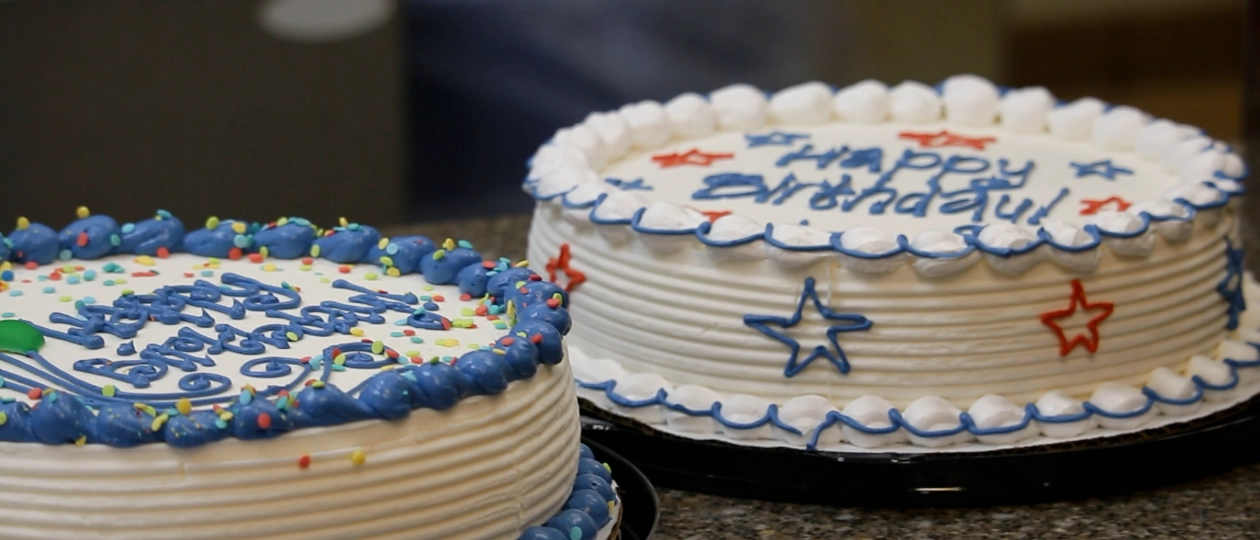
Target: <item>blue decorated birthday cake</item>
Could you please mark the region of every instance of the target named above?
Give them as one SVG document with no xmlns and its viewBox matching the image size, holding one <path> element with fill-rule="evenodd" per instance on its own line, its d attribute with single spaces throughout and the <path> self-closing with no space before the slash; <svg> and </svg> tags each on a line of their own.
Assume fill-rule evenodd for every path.
<svg viewBox="0 0 1260 540">
<path fill-rule="evenodd" d="M 579 442 L 577 404 L 563 337 L 570 327 L 563 290 L 517 262 L 484 259 L 468 242 L 414 236 L 387 238 L 370 226 L 344 222 L 326 231 L 299 217 L 263 224 L 211 218 L 193 231 L 167 212 L 125 225 L 81 207 L 76 220 L 59 230 L 24 219 L 0 243 L 0 519 L 3 538 L 223 539 L 228 538 L 476 538 L 607 539 L 620 510 L 609 473 Z"/>
<path fill-rule="evenodd" d="M 1244 305 L 1255 284 L 1244 273 L 1238 214 L 1246 167 L 1229 145 L 1188 126 L 1092 98 L 1062 102 L 1044 88 L 1005 88 L 966 74 L 937 84 L 861 82 L 841 89 L 813 82 L 769 93 L 743 84 L 589 115 L 581 124 L 559 130 L 533 157 L 524 187 L 537 201 L 529 244 L 531 266 L 571 291 L 569 349 L 581 397 L 609 413 L 679 436 L 748 445 L 859 452 L 983 451 L 1117 435 L 1183 422 L 1235 406 L 1260 392 L 1260 336 Z"/>
</svg>

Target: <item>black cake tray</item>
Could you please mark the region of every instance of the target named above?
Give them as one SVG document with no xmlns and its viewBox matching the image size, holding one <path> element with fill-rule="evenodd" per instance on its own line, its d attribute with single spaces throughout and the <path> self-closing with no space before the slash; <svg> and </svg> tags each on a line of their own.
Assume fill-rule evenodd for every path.
<svg viewBox="0 0 1260 540">
<path fill-rule="evenodd" d="M 610 466 L 614 480 L 618 486 L 623 509 L 620 527 L 620 540 L 646 540 L 654 533 L 659 517 L 659 500 L 653 486 L 645 475 L 627 460 L 600 443 L 585 437 L 581 441 L 589 447 L 597 460 Z"/>
<path fill-rule="evenodd" d="M 639 467 L 655 485 L 726 496 L 790 502 L 852 506 L 961 506 L 1034 503 L 1118 494 L 1188 481 L 1229 471 L 1236 466 L 1260 460 L 1260 397 L 1201 419 L 1113 437 L 995 451 L 921 454 L 895 453 L 842 453 L 742 446 L 718 441 L 699 441 L 661 433 L 636 422 L 608 414 L 582 400 L 584 438 L 612 448 Z"/>
</svg>

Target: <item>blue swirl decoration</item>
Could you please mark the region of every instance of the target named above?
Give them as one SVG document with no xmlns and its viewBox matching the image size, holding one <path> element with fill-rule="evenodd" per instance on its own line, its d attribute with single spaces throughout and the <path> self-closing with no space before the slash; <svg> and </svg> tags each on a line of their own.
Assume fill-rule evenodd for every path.
<svg viewBox="0 0 1260 540">
<path fill-rule="evenodd" d="M 358 324 L 398 324 L 441 331 L 451 328 L 451 321 L 429 309 L 417 317 L 423 302 L 413 294 L 389 294 L 337 279 L 331 286 L 353 293 L 346 302 L 328 300 L 305 306 L 298 291 L 284 284 L 274 285 L 229 272 L 219 275 L 219 284 L 204 280 L 161 288 L 149 294 L 128 293 L 108 302 L 74 305 L 74 313 L 53 313 L 49 322 L 66 326 L 60 330 L 27 321 L 45 337 L 100 351 L 104 346 L 103 334 L 131 340 L 150 325 L 178 325 L 177 335 L 142 347 L 129 340 L 115 351 L 122 359 L 88 355 L 64 368 L 32 350 L 21 356 L 0 352 L 0 387 L 39 399 L 37 407 L 10 399 L 0 403 L 0 441 L 54 444 L 101 444 L 121 448 L 160 442 L 179 447 L 194 447 L 230 437 L 241 439 L 270 438 L 297 429 L 374 419 L 397 420 L 420 408 L 447 410 L 467 396 L 501 394 L 510 382 L 532 378 L 540 363 L 554 364 L 563 358 L 561 337 L 568 327 L 567 298 L 557 289 L 543 287 L 535 274 L 502 261 L 485 261 L 465 241 L 435 258 L 438 248 L 425 237 L 402 237 L 379 247 L 380 234 L 370 227 L 349 224 L 310 244 L 327 246 L 326 258 L 335 262 L 359 262 L 378 246 L 385 257 L 396 257 L 391 267 L 416 273 L 428 261 L 427 283 L 456 283 L 461 295 L 483 297 L 492 278 L 505 275 L 532 283 L 530 291 L 515 298 L 538 313 L 517 320 L 493 345 L 467 353 L 452 362 L 416 363 L 379 342 L 367 343 L 349 336 Z M 120 227 L 107 216 L 88 216 L 65 228 L 62 236 L 74 244 L 66 250 L 90 257 L 116 250 L 148 254 L 159 247 L 206 256 L 225 256 L 232 250 L 266 246 L 274 255 L 303 255 L 306 231 L 315 232 L 308 222 L 293 217 L 282 225 L 268 226 L 210 218 L 207 227 L 178 236 L 182 223 L 161 211 L 155 218 Z M 5 243 L 18 261 L 53 262 L 62 244 L 52 228 L 23 221 Z M 241 375 L 267 384 L 234 392 L 232 378 L 218 371 L 214 356 L 228 352 L 251 356 L 238 368 Z M 309 336 L 347 335 L 348 340 L 305 358 L 291 352 L 291 342 Z M 335 371 L 370 370 L 376 373 L 352 388 L 340 388 L 329 380 Z M 506 298 L 484 297 L 490 313 L 506 313 Z M 251 311 L 268 319 L 252 329 L 236 325 Z M 153 391 L 156 382 L 178 376 L 174 390 Z M 81 378 L 83 374 L 112 381 L 102 386 Z"/>
</svg>

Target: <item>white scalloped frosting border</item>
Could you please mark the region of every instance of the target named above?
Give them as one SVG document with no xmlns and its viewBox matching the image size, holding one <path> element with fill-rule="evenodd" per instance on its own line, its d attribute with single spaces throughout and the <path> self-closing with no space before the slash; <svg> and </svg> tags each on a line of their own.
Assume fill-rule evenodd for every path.
<svg viewBox="0 0 1260 540">
<path fill-rule="evenodd" d="M 658 430 L 686 438 L 721 441 L 746 446 L 779 447 L 840 452 L 974 452 L 1053 444 L 1131 433 L 1194 420 L 1225 410 L 1260 394 L 1260 315 L 1251 310 L 1242 313 L 1239 339 L 1223 340 L 1212 356 L 1192 356 L 1181 374 L 1166 367 L 1154 369 L 1142 389 L 1114 382 L 1102 382 L 1086 401 L 1053 390 L 1032 403 L 1019 405 L 992 393 L 975 400 L 965 412 L 944 398 L 929 395 L 899 410 L 878 396 L 863 396 L 840 409 L 821 395 L 801 395 L 781 404 L 750 395 L 725 396 L 696 384 L 675 387 L 658 374 L 628 373 L 613 359 L 590 359 L 579 347 L 570 345 L 569 351 L 580 397 L 607 411 L 642 422 Z M 1244 281 L 1244 294 L 1248 302 L 1260 302 L 1260 284 L 1250 272 Z"/>
<path fill-rule="evenodd" d="M 970 74 L 948 78 L 935 88 L 908 80 L 891 89 L 876 81 L 863 81 L 839 90 L 813 81 L 768 94 L 747 85 L 732 85 L 703 96 L 688 92 L 663 104 L 651 101 L 636 102 L 609 113 L 593 113 L 581 123 L 561 130 L 533 156 L 523 188 L 542 204 L 559 205 L 565 218 L 579 227 L 593 224 L 609 239 L 626 240 L 633 234 L 666 253 L 684 236 L 698 238 L 715 261 L 768 258 L 793 267 L 833 253 L 850 269 L 864 273 L 887 273 L 908 262 L 924 277 L 940 277 L 963 270 L 981 258 L 1002 273 L 1019 274 L 1045 258 L 1074 271 L 1088 272 L 1089 252 L 1103 247 L 1130 258 L 1150 256 L 1155 235 L 1173 243 L 1187 237 L 1196 220 L 1210 225 L 1221 219 L 1219 210 L 1244 193 L 1245 165 L 1227 144 L 1203 136 L 1197 129 L 1152 117 L 1129 106 L 1110 106 L 1092 97 L 1062 104 L 1042 87 L 1007 89 Z M 1124 211 L 1101 211 L 1082 227 L 1054 220 L 1036 228 L 1006 223 L 990 224 L 975 234 L 925 230 L 909 238 L 869 226 L 831 233 L 801 225 L 763 223 L 734 213 L 710 222 L 702 214 L 673 203 L 646 203 L 634 194 L 603 183 L 598 171 L 632 149 L 651 150 L 669 143 L 709 136 L 718 130 L 745 130 L 773 126 L 810 126 L 832 122 L 873 123 L 895 121 L 920 124 L 943 121 L 951 127 L 999 126 L 1012 133 L 1044 133 L 1066 141 L 1088 140 L 1105 151 L 1131 151 L 1145 161 L 1156 162 L 1182 182 L 1153 199 L 1136 203 Z"/>
</svg>

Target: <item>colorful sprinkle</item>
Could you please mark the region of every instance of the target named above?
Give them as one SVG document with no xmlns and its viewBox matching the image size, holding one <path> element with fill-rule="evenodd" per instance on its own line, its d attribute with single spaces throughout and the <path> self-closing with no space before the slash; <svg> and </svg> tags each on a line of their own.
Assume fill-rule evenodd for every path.
<svg viewBox="0 0 1260 540">
<path fill-rule="evenodd" d="M 115 397 L 117 390 L 116 386 L 111 384 L 107 384 L 102 389 L 102 394 L 107 397 Z"/>
<path fill-rule="evenodd" d="M 300 469 L 306 469 L 310 466 L 311 462 L 311 457 L 308 455 L 299 456 L 298 465 Z"/>
<path fill-rule="evenodd" d="M 76 210 L 76 216 L 80 219 L 84 219 L 89 218 L 91 214 L 89 209 L 85 206 L 79 206 Z"/>
<path fill-rule="evenodd" d="M 352 452 L 351 456 L 351 460 L 354 465 L 359 466 L 363 465 L 366 460 L 366 456 L 365 452 L 361 449 L 357 449 Z"/>
<path fill-rule="evenodd" d="M 186 416 L 190 414 L 192 410 L 192 405 L 190 400 L 185 397 L 177 401 L 175 407 L 177 411 L 181 414 Z"/>
</svg>

